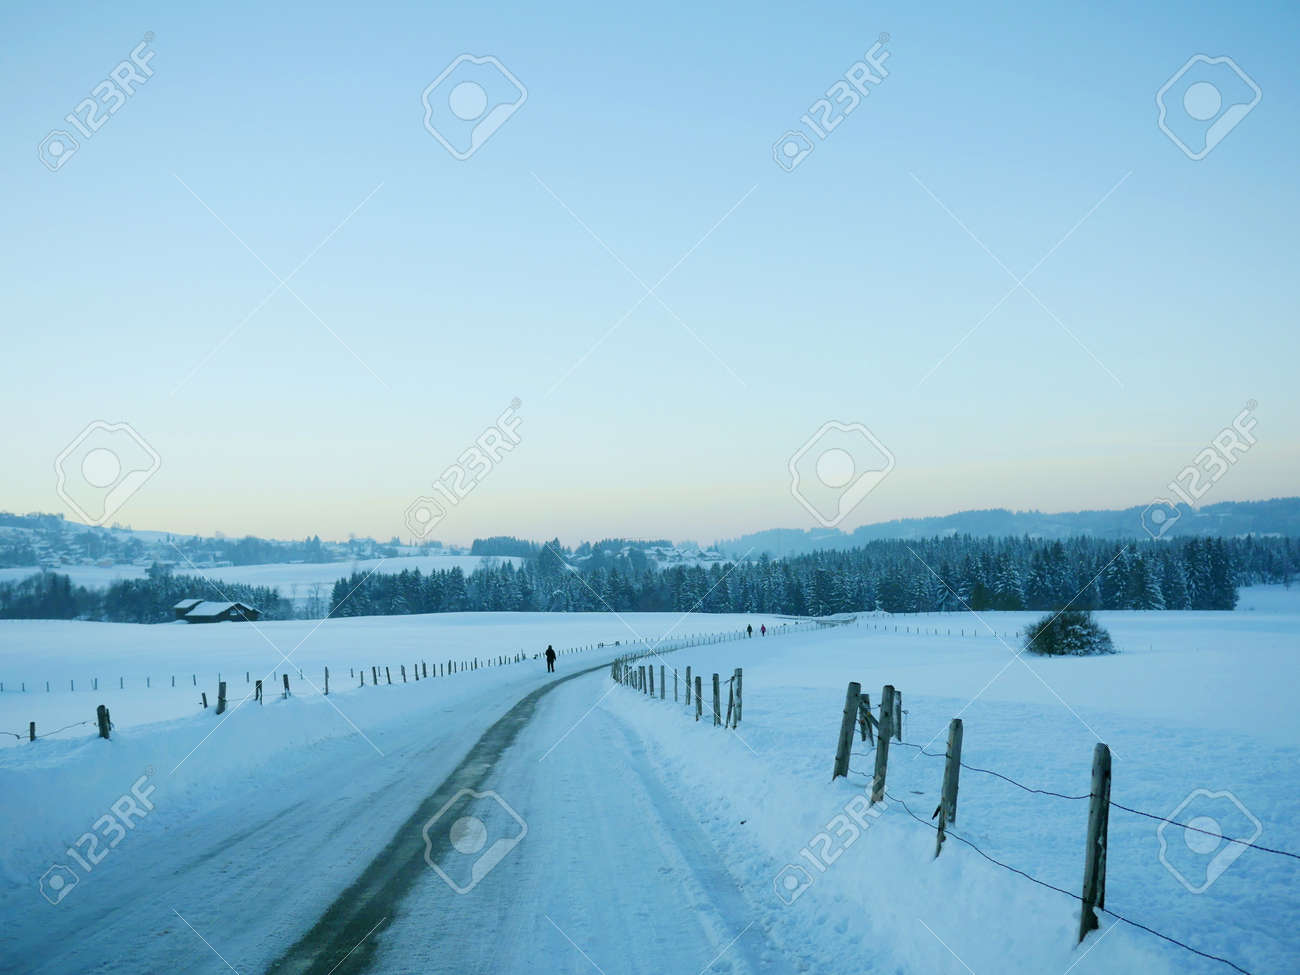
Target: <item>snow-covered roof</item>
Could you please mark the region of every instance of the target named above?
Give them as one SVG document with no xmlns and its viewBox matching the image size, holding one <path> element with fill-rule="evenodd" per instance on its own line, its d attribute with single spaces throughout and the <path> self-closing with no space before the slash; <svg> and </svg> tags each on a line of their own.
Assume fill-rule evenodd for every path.
<svg viewBox="0 0 1300 975">
<path fill-rule="evenodd" d="M 187 617 L 200 617 L 221 615 L 236 607 L 245 610 L 252 608 L 237 602 L 201 601 L 186 613 Z"/>
<path fill-rule="evenodd" d="M 185 599 L 176 603 L 173 608 L 175 610 L 189 610 L 200 604 L 203 601 L 199 599 Z"/>
</svg>

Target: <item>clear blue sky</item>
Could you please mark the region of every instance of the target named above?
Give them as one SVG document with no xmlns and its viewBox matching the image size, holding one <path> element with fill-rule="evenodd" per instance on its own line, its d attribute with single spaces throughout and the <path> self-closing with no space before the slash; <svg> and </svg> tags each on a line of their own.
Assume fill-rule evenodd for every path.
<svg viewBox="0 0 1300 975">
<path fill-rule="evenodd" d="M 453 542 L 483 534 L 716 537 L 769 527 L 815 525 L 790 492 L 789 457 L 827 420 L 865 423 L 896 457 L 894 470 L 841 525 L 994 506 L 1052 510 L 1145 504 L 1253 399 L 1259 440 L 1204 501 L 1295 494 L 1300 478 L 1297 396 L 1297 8 L 1292 4 L 1095 4 L 1048 10 L 1038 5 L 657 5 L 640 13 L 590 6 L 147 4 L 103 6 L 7 3 L 0 14 L 3 129 L 4 472 L 0 509 L 69 510 L 55 491 L 54 460 L 90 421 L 127 421 L 155 448 L 163 466 L 114 516 L 139 528 L 276 535 L 406 534 L 403 511 L 518 396 L 521 441 L 433 533 Z M 1157 127 L 1156 91 L 1196 53 L 1231 57 L 1262 91 L 1262 100 L 1205 158 L 1194 162 Z M 461 53 L 496 56 L 527 89 L 527 100 L 469 159 L 458 161 L 425 129 L 421 92 Z M 152 76 L 54 173 L 39 160 L 36 146 L 100 83 L 152 31 Z M 888 76 L 821 142 L 800 118 L 885 31 Z M 773 142 L 800 128 L 816 147 L 791 173 L 773 161 Z M 281 278 L 317 249 L 289 285 L 262 303 Z M 1015 282 L 984 247 L 1027 285 L 991 311 Z"/>
</svg>

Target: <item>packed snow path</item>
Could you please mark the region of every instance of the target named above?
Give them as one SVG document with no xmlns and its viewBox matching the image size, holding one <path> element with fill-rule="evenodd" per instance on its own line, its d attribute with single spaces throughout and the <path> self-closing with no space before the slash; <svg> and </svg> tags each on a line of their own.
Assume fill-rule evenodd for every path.
<svg viewBox="0 0 1300 975">
<path fill-rule="evenodd" d="M 785 971 L 765 946 L 742 896 L 700 826 L 667 794 L 627 730 L 594 704 L 604 691 L 602 666 L 549 684 L 530 693 L 484 734 L 461 764 L 402 827 L 389 845 L 305 936 L 270 969 L 277 972 L 494 973 L 601 970 L 610 975 L 684 969 L 737 973 Z M 487 815 L 488 832 L 502 831 L 510 849 L 476 884 L 472 880 L 472 861 L 493 849 L 490 841 L 467 857 L 453 848 L 448 830 L 457 811 L 437 820 L 429 832 L 431 855 L 451 878 L 449 883 L 427 864 L 424 825 L 463 789 L 495 792 L 525 823 L 520 825 L 490 797 L 473 803 L 474 813 Z M 470 889 L 457 893 L 451 882 Z"/>
</svg>

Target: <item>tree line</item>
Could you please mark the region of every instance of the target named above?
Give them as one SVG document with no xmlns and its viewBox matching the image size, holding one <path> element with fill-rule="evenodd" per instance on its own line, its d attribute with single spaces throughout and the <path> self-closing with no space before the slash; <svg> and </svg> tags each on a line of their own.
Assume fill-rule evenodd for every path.
<svg viewBox="0 0 1300 975">
<path fill-rule="evenodd" d="M 106 590 L 95 590 L 73 585 L 68 575 L 54 572 L 37 573 L 17 582 L 0 584 L 0 619 L 79 619 L 112 622 L 157 623 L 175 620 L 173 606 L 182 599 L 193 598 L 216 601 L 238 601 L 262 610 L 263 618 L 275 619 L 291 617 L 291 607 L 274 588 L 216 581 L 199 576 L 174 574 L 168 566 L 154 565 L 144 578 L 114 581 Z"/>
<path fill-rule="evenodd" d="M 479 611 L 660 612 L 759 613 L 811 616 L 878 610 L 897 613 L 972 610 L 1054 610 L 1066 606 L 1086 610 L 1228 610 L 1235 607 L 1239 585 L 1291 582 L 1300 563 L 1300 539 L 1274 537 L 1203 537 L 1121 544 L 1083 536 L 1062 540 L 952 536 L 913 541 L 881 540 L 853 548 L 785 558 L 658 568 L 637 549 L 582 548 L 568 551 L 556 540 L 541 545 L 521 564 L 488 564 L 467 574 L 460 568 L 367 575 L 355 573 L 334 583 L 328 602 L 310 615 L 356 616 Z M 119 580 L 102 592 L 72 585 L 69 576 L 46 571 L 0 587 L 0 618 L 86 619 L 119 622 L 163 622 L 173 619 L 172 606 L 183 598 L 242 601 L 261 610 L 265 619 L 291 618 L 295 609 L 276 589 L 177 574 L 156 564 L 143 579 Z"/>
<path fill-rule="evenodd" d="M 1047 541 L 1027 537 L 983 538 L 955 536 L 918 541 L 882 540 L 855 548 L 794 557 L 663 569 L 609 554 L 591 569 L 572 566 L 557 541 L 545 544 L 537 557 L 517 568 L 510 564 L 484 567 L 467 575 L 460 570 L 364 575 L 357 573 L 334 584 L 330 613 L 347 616 L 476 611 L 652 611 L 813 615 L 863 611 L 914 612 L 972 610 L 1133 609 L 1230 610 L 1236 605 L 1238 586 L 1264 582 L 1290 583 L 1300 562 L 1300 546 L 1295 539 L 1196 537 L 1174 541 L 1117 543 L 1084 537 Z"/>
</svg>

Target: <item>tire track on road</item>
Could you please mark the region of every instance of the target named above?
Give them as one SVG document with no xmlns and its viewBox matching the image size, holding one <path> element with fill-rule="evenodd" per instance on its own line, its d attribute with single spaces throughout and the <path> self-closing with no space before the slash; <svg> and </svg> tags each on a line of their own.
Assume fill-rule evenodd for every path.
<svg viewBox="0 0 1300 975">
<path fill-rule="evenodd" d="M 570 680 L 609 669 L 608 661 L 561 677 L 530 692 L 485 731 L 450 775 L 425 799 L 360 875 L 297 942 L 267 968 L 267 972 L 289 975 L 314 971 L 334 975 L 358 975 L 368 969 L 377 945 L 375 934 L 383 930 L 415 883 L 428 869 L 422 826 L 462 789 L 477 789 L 534 714 L 537 704 L 544 696 Z M 440 835 L 432 853 L 440 860 L 450 849 L 449 837 Z"/>
</svg>

